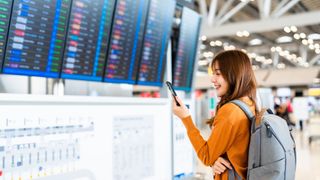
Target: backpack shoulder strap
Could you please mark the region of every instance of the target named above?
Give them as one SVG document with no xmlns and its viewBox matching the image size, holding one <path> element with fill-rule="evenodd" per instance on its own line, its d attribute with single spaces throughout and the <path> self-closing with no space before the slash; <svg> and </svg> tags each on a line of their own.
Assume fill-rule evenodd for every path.
<svg viewBox="0 0 320 180">
<path fill-rule="evenodd" d="M 235 104 L 242 109 L 242 111 L 246 114 L 247 118 L 251 121 L 255 118 L 255 116 L 251 111 L 248 105 L 242 101 L 240 100 L 232 100 L 231 103 Z"/>
<path fill-rule="evenodd" d="M 251 125 L 251 132 L 254 132 L 255 130 L 255 119 L 256 119 L 254 114 L 251 111 L 248 105 L 242 101 L 237 99 L 235 100 L 233 100 L 230 102 L 238 106 L 245 114 L 250 121 Z"/>
</svg>

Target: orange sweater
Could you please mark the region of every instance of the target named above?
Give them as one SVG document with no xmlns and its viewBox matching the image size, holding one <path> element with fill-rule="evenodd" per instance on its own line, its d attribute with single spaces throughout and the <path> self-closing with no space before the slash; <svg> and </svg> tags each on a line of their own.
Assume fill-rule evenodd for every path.
<svg viewBox="0 0 320 180">
<path fill-rule="evenodd" d="M 236 105 L 232 103 L 227 103 L 220 108 L 217 113 L 214 120 L 213 127 L 210 137 L 207 141 L 204 140 L 199 131 L 195 126 L 192 120 L 191 115 L 183 119 L 183 123 L 186 127 L 189 138 L 199 158 L 204 164 L 208 166 L 212 166 L 217 159 L 224 154 L 227 154 L 229 160 L 232 164 L 238 174 L 244 179 L 246 179 L 247 168 L 248 150 L 250 135 L 250 123 L 243 111 Z M 228 180 L 228 172 L 227 170 L 220 175 L 215 175 L 215 180 Z M 252 102 L 249 98 L 245 97 L 240 99 L 250 106 L 250 108 L 254 113 L 255 108 Z"/>
</svg>

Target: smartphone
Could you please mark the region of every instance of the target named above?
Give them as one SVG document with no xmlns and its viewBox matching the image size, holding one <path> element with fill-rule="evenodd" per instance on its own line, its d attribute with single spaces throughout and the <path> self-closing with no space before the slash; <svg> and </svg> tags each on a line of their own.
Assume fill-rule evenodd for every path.
<svg viewBox="0 0 320 180">
<path fill-rule="evenodd" d="M 181 106 L 180 105 L 176 98 L 177 94 L 176 94 L 175 90 L 174 90 L 172 85 L 171 82 L 167 81 L 166 80 L 166 84 L 172 95 L 175 101 L 177 106 Z"/>
</svg>

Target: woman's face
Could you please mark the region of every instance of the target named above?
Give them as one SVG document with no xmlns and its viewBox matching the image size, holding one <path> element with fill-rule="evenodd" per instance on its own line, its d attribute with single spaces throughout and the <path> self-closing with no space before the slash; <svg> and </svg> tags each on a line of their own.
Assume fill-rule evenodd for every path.
<svg viewBox="0 0 320 180">
<path fill-rule="evenodd" d="M 214 85 L 214 86 L 217 91 L 217 96 L 220 97 L 221 97 L 226 94 L 229 88 L 229 84 L 228 83 L 224 78 L 221 73 L 220 69 L 219 68 L 219 64 L 216 62 L 213 67 L 213 75 L 211 79 L 211 81 Z"/>
</svg>

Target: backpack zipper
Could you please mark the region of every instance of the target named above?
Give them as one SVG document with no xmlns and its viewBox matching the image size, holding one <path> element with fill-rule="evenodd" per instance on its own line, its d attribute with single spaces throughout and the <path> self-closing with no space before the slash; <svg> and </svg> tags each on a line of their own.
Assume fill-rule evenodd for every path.
<svg viewBox="0 0 320 180">
<path fill-rule="evenodd" d="M 265 122 L 265 123 L 267 130 L 267 135 L 270 139 L 272 136 L 273 135 L 274 136 L 281 146 L 285 152 L 287 152 L 285 148 L 284 147 L 284 146 L 281 142 L 277 136 L 268 122 Z"/>
</svg>

